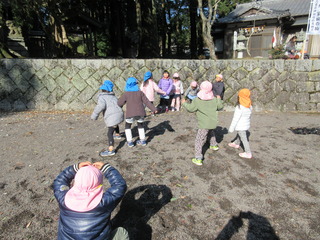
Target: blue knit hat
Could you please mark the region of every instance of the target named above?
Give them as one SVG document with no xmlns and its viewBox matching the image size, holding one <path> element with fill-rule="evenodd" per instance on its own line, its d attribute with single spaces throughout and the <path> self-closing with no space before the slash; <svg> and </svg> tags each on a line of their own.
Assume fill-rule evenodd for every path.
<svg viewBox="0 0 320 240">
<path fill-rule="evenodd" d="M 113 90 L 113 88 L 114 84 L 109 80 L 105 80 L 107 81 L 104 81 L 103 85 L 101 85 L 100 89 L 103 90 L 107 90 L 105 91 L 112 92 Z"/>
<path fill-rule="evenodd" d="M 144 81 L 148 81 L 147 80 L 152 78 L 153 74 L 152 76 L 152 73 L 149 71 L 145 73 L 144 77 Z"/>
<path fill-rule="evenodd" d="M 129 78 L 128 78 L 126 82 L 125 91 L 130 92 L 139 91 L 138 80 L 136 78 L 132 77 L 131 77 Z"/>
</svg>

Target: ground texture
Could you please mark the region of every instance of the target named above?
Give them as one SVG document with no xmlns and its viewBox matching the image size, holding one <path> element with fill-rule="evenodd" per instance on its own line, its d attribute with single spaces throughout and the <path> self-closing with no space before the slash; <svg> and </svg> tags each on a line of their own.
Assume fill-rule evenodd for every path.
<svg viewBox="0 0 320 240">
<path fill-rule="evenodd" d="M 90 113 L 36 112 L 2 113 L 0 117 L 0 239 L 56 239 L 59 210 L 51 188 L 52 181 L 65 167 L 81 161 L 105 161 L 114 166 L 122 173 L 128 184 L 128 190 L 124 198 L 112 215 L 114 226 L 124 226 L 129 232 L 131 239 L 159 239 L 204 240 L 208 239 L 229 240 L 245 239 L 250 240 L 265 240 L 280 239 L 289 240 L 320 239 L 320 155 L 319 114 L 277 113 L 264 112 L 260 113 L 253 113 L 250 140 L 253 155 L 253 159 L 241 159 L 237 154 L 242 151 L 229 148 L 227 144 L 236 135 L 226 133 L 234 113 L 230 112 L 219 112 L 219 124 L 217 134 L 220 150 L 213 151 L 204 146 L 205 158 L 203 166 L 196 166 L 190 161 L 194 154 L 194 140 L 197 127 L 195 115 L 182 111 L 147 117 L 145 124 L 149 145 L 128 148 L 124 139 L 116 141 L 117 154 L 107 158 L 101 158 L 98 153 L 106 148 L 106 129 L 100 116 L 97 122 L 90 120 Z M 137 128 L 133 127 L 133 136 L 137 139 Z M 124 133 L 124 124 L 119 127 Z"/>
</svg>

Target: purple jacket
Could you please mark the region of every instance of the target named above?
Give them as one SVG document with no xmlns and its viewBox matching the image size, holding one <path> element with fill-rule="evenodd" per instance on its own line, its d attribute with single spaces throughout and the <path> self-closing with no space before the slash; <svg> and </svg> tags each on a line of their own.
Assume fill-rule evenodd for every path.
<svg viewBox="0 0 320 240">
<path fill-rule="evenodd" d="M 166 92 L 166 95 L 170 95 L 171 91 L 173 87 L 173 80 L 169 78 L 167 79 L 161 78 L 158 84 L 158 85 L 160 89 Z"/>
</svg>

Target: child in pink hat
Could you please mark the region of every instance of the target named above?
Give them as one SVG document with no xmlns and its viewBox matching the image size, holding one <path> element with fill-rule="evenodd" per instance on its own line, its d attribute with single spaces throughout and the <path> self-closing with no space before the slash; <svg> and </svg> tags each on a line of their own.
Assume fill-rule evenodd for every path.
<svg viewBox="0 0 320 240">
<path fill-rule="evenodd" d="M 180 79 L 180 77 L 178 73 L 174 73 L 173 76 L 173 84 L 172 93 L 171 110 L 174 111 L 180 111 L 181 101 L 181 95 L 182 95 L 184 91 L 183 89 L 183 85 Z"/>
<path fill-rule="evenodd" d="M 97 162 L 93 164 L 89 162 L 82 162 L 68 167 L 58 175 L 53 184 L 54 194 L 59 204 L 60 212 L 58 231 L 58 239 L 112 239 L 118 237 L 117 239 L 129 239 L 127 231 L 123 228 L 118 228 L 111 232 L 111 226 L 110 217 L 112 212 L 123 197 L 127 188 L 126 182 L 118 171 L 113 167 L 108 164 Z M 104 192 L 103 189 L 103 176 L 109 181 L 111 187 Z M 74 180 L 74 184 L 71 188 L 71 180 Z"/>
<path fill-rule="evenodd" d="M 182 100 L 182 106 L 189 112 L 196 112 L 196 116 L 198 121 L 198 129 L 195 141 L 195 158 L 192 159 L 192 162 L 197 165 L 203 165 L 203 158 L 202 149 L 207 139 L 207 136 L 209 136 L 210 142 L 210 149 L 216 150 L 220 149 L 218 148 L 216 140 L 214 130 L 217 126 L 218 119 L 218 115 L 217 111 L 223 108 L 223 101 L 219 98 L 215 98 L 212 91 L 212 84 L 208 81 L 203 81 L 200 86 L 200 90 L 197 95 L 197 97 L 191 103 L 187 103 L 186 100 Z"/>
</svg>

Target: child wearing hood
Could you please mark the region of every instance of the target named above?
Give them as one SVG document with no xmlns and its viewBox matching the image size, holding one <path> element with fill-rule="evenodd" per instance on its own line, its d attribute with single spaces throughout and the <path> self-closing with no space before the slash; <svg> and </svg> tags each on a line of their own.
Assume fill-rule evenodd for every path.
<svg viewBox="0 0 320 240">
<path fill-rule="evenodd" d="M 114 138 L 121 139 L 119 125 L 124 119 L 124 115 L 122 109 L 118 106 L 117 101 L 118 100 L 113 91 L 113 84 L 110 80 L 106 80 L 100 88 L 101 92 L 98 97 L 98 102 L 91 116 L 91 120 L 97 120 L 102 111 L 105 123 L 108 128 L 108 134 L 107 132 L 109 146 L 106 151 L 100 153 L 100 156 L 104 157 L 105 156 L 111 156 L 115 154 L 114 145 Z M 115 136 L 113 135 L 115 131 Z"/>
<path fill-rule="evenodd" d="M 245 88 L 246 89 L 241 89 L 238 93 L 238 103 L 235 109 L 233 118 L 229 128 L 229 132 L 232 133 L 235 129 L 237 132 L 237 134 L 235 138 L 232 142 L 228 144 L 230 147 L 238 149 L 239 148 L 241 143 L 242 143 L 244 148 L 244 152 L 243 153 L 239 153 L 239 156 L 243 158 L 252 158 L 252 155 L 249 143 L 248 137 L 250 125 L 250 121 L 252 112 L 252 106 L 250 96 L 250 90 Z"/>
<path fill-rule="evenodd" d="M 187 89 L 185 93 L 185 97 L 189 100 L 191 101 L 196 98 L 199 91 L 198 83 L 196 81 L 192 81 L 190 84 L 190 85 Z"/>
<path fill-rule="evenodd" d="M 93 163 L 89 162 L 81 162 L 81 163 L 70 166 L 65 169 L 55 179 L 53 185 L 54 195 L 59 204 L 60 212 L 58 231 L 58 240 L 73 239 L 116 239 L 129 240 L 128 232 L 124 228 L 120 227 L 112 231 L 110 218 L 111 214 L 123 197 L 127 188 L 126 182 L 118 171 L 113 167 L 108 164 L 100 162 Z M 108 180 L 110 187 L 104 193 L 103 186 L 103 177 Z M 74 180 L 73 186 L 70 184 Z"/>
<path fill-rule="evenodd" d="M 153 76 L 151 72 L 149 71 L 145 73 L 144 78 L 144 82 L 141 84 L 140 89 L 146 96 L 151 103 L 153 104 L 155 99 L 155 95 L 154 93 L 156 92 L 162 95 L 165 95 L 166 93 L 158 87 L 158 86 L 153 80 Z"/>
<path fill-rule="evenodd" d="M 173 81 L 170 77 L 170 75 L 168 71 L 166 69 L 163 73 L 163 76 L 160 80 L 158 84 L 158 87 L 166 93 L 165 95 L 160 95 L 160 111 L 164 111 L 167 112 L 169 111 L 170 103 L 170 96 L 173 86 Z"/>
<path fill-rule="evenodd" d="M 218 118 L 218 113 L 217 111 L 223 108 L 223 101 L 219 98 L 215 98 L 212 91 L 212 84 L 208 81 L 203 81 L 200 86 L 200 90 L 197 95 L 197 97 L 191 103 L 187 103 L 185 99 L 182 100 L 182 106 L 189 112 L 196 112 L 196 116 L 198 121 L 198 129 L 195 141 L 195 158 L 192 159 L 192 162 L 197 165 L 203 165 L 203 158 L 202 149 L 207 139 L 207 136 L 209 136 L 210 142 L 210 149 L 217 150 L 219 149 L 217 145 L 214 130 L 217 126 Z"/>
<path fill-rule="evenodd" d="M 134 147 L 134 144 L 132 136 L 131 126 L 135 120 L 136 122 L 137 120 L 139 139 L 137 142 L 137 145 L 145 146 L 146 144 L 144 124 L 143 126 L 144 120 L 145 115 L 146 117 L 145 106 L 146 106 L 153 112 L 157 113 L 157 110 L 152 103 L 151 103 L 143 92 L 139 90 L 138 82 L 136 78 L 130 76 L 126 82 L 125 91 L 118 101 L 118 106 L 123 107 L 126 103 L 125 126 L 125 132 L 127 143 L 129 147 Z"/>
</svg>

